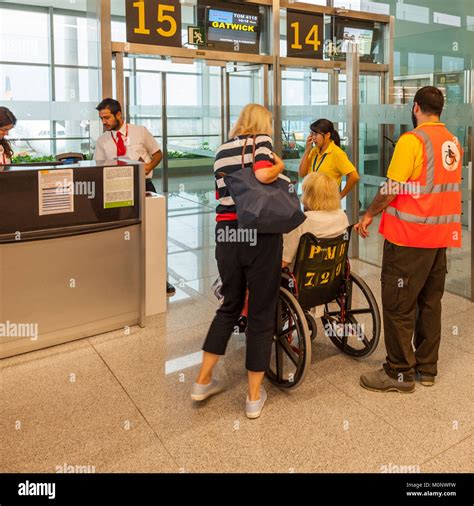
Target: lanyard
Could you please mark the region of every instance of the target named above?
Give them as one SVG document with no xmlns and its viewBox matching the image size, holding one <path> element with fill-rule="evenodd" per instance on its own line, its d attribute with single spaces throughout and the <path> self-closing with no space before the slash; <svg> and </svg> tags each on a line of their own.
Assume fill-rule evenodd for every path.
<svg viewBox="0 0 474 506">
<path fill-rule="evenodd" d="M 312 170 L 313 172 L 317 172 L 319 169 L 324 160 L 328 153 L 324 153 L 324 154 L 321 159 L 318 165 L 315 170 L 316 160 L 317 162 L 317 156 L 315 156 L 313 163 Z"/>
<path fill-rule="evenodd" d="M 124 138 L 124 144 L 126 147 L 126 141 L 128 137 L 128 123 L 126 126 L 126 132 Z M 117 139 L 114 136 L 112 132 L 111 133 L 112 139 L 114 142 L 118 150 L 118 138 Z M 117 137 L 118 137 L 118 133 L 117 132 Z"/>
</svg>

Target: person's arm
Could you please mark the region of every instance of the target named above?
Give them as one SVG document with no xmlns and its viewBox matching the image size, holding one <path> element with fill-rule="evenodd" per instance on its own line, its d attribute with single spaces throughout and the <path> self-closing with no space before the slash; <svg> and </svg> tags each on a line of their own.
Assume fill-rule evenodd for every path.
<svg viewBox="0 0 474 506">
<path fill-rule="evenodd" d="M 163 151 L 159 150 L 153 154 L 152 157 L 151 161 L 149 163 L 145 163 L 144 167 L 145 169 L 145 173 L 148 174 L 161 162 L 162 158 L 162 152 Z"/>
<path fill-rule="evenodd" d="M 388 181 L 382 186 L 364 215 L 359 222 L 354 227 L 357 232 L 364 238 L 369 236 L 368 228 L 371 224 L 374 217 L 385 209 L 395 199 L 399 192 L 399 183 L 405 183 L 412 175 L 417 162 L 416 155 L 419 141 L 412 135 L 403 135 L 397 142 L 387 174 Z"/>
<path fill-rule="evenodd" d="M 159 145 L 156 140 L 150 132 L 143 126 L 143 143 L 145 148 L 147 152 L 151 157 L 150 162 L 144 164 L 145 173 L 148 174 L 159 164 L 162 159 L 162 152 Z"/>
<path fill-rule="evenodd" d="M 289 266 L 292 263 L 296 256 L 299 244 L 300 238 L 303 232 L 301 226 L 298 226 L 297 228 L 286 234 L 283 234 L 283 243 L 282 264 L 282 268 Z"/>
<path fill-rule="evenodd" d="M 299 165 L 299 175 L 300 177 L 304 177 L 308 174 L 310 163 L 310 154 L 313 148 L 313 146 L 312 135 L 309 135 L 306 140 L 305 151 Z"/>
<path fill-rule="evenodd" d="M 368 228 L 373 221 L 373 217 L 382 212 L 385 208 L 389 206 L 392 201 L 397 197 L 397 193 L 389 193 L 388 189 L 390 185 L 386 183 L 379 191 L 373 200 L 371 204 L 362 218 L 359 223 L 354 226 L 355 230 L 364 238 L 369 236 Z"/>
<path fill-rule="evenodd" d="M 353 164 L 349 159 L 346 153 L 341 149 L 336 149 L 336 158 L 337 168 L 341 175 L 342 176 L 346 176 L 346 183 L 344 187 L 341 192 L 341 199 L 345 197 L 358 182 L 360 178 L 356 168 Z"/>
<path fill-rule="evenodd" d="M 263 184 L 269 184 L 276 180 L 278 176 L 284 169 L 284 164 L 280 158 L 273 152 L 273 148 L 271 138 L 266 135 L 258 135 L 255 139 L 256 145 L 254 162 L 253 167 L 256 179 Z"/>
<path fill-rule="evenodd" d="M 346 177 L 346 183 L 344 188 L 341 192 L 341 199 L 343 199 L 351 190 L 358 182 L 360 180 L 360 176 L 356 170 L 354 171 L 349 173 Z"/>
<path fill-rule="evenodd" d="M 255 176 L 259 182 L 265 184 L 269 184 L 273 182 L 277 179 L 279 174 L 283 171 L 285 166 L 282 160 L 274 153 L 273 154 L 274 164 L 270 167 L 264 167 L 255 169 Z"/>
</svg>

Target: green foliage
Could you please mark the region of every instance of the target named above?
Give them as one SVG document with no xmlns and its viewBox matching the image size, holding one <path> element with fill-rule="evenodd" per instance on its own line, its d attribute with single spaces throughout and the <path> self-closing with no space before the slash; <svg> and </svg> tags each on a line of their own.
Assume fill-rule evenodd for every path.
<svg viewBox="0 0 474 506">
<path fill-rule="evenodd" d="M 27 155 L 16 155 L 18 156 L 13 156 L 12 161 L 13 164 L 44 162 L 55 161 L 55 157 L 51 155 L 52 156 L 33 157 L 35 156 Z"/>
<path fill-rule="evenodd" d="M 52 155 L 46 156 L 41 156 L 21 155 L 17 155 L 12 158 L 12 164 L 19 164 L 43 162 L 52 162 L 56 161 L 56 157 Z M 93 160 L 93 153 L 84 153 L 84 160 Z"/>
<path fill-rule="evenodd" d="M 168 153 L 168 159 L 191 159 L 204 158 L 203 156 L 185 152 L 169 150 Z"/>
</svg>

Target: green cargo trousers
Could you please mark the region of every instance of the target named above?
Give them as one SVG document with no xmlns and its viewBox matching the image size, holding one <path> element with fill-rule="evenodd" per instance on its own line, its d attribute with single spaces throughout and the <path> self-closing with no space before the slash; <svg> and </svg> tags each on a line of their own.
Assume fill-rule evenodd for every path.
<svg viewBox="0 0 474 506">
<path fill-rule="evenodd" d="M 444 291 L 446 272 L 446 248 L 415 248 L 396 245 L 385 239 L 381 275 L 384 334 L 387 355 L 384 369 L 388 375 L 401 381 L 412 381 L 415 377 L 415 371 L 436 377 L 438 356 L 441 336 L 441 301 Z"/>
</svg>

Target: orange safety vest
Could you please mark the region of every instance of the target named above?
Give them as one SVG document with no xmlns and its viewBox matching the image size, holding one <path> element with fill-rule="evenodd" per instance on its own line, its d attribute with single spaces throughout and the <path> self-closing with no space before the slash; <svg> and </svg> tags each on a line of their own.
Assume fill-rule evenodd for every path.
<svg viewBox="0 0 474 506">
<path fill-rule="evenodd" d="M 420 176 L 416 179 L 409 179 L 405 185 L 400 185 L 402 190 L 382 214 L 379 231 L 387 240 L 396 244 L 410 247 L 427 248 L 461 247 L 462 232 L 461 227 L 461 183 L 463 151 L 457 138 L 443 125 L 425 125 L 403 135 L 415 135 L 423 144 L 423 164 Z"/>
</svg>

